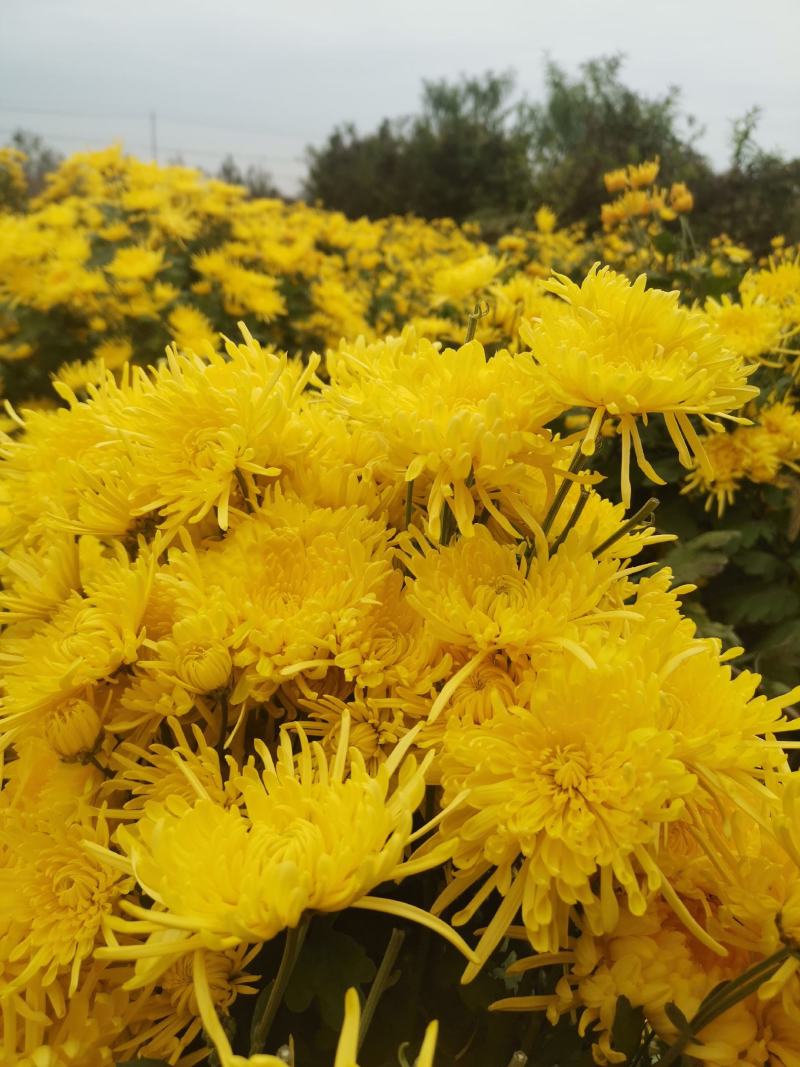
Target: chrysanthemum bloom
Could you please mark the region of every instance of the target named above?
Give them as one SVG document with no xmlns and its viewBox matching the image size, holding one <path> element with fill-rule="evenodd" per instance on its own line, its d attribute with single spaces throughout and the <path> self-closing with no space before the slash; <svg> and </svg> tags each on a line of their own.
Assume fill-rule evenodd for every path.
<svg viewBox="0 0 800 1067">
<path fill-rule="evenodd" d="M 707 422 L 712 415 L 736 419 L 730 414 L 758 393 L 746 382 L 754 367 L 747 367 L 740 356 L 726 349 L 718 333 L 710 328 L 703 314 L 678 306 L 679 293 L 647 289 L 644 274 L 632 284 L 623 276 L 594 266 L 581 286 L 557 274 L 548 286 L 568 304 L 570 312 L 525 325 L 520 329 L 538 365 L 538 379 L 544 391 L 565 408 L 575 406 L 595 409 L 581 447 L 590 456 L 606 413 L 617 417 L 622 438 L 622 486 L 624 503 L 630 502 L 629 458 L 632 443 L 640 468 L 655 482 L 662 481 L 644 457 L 635 417 L 662 413 L 683 465 L 691 466 L 690 452 L 707 465 L 703 448 L 689 417 L 698 414 Z"/>
<path fill-rule="evenodd" d="M 800 325 L 800 253 L 796 253 L 792 256 L 771 257 L 766 268 L 748 271 L 740 286 L 742 300 L 761 298 L 779 310 L 784 327 L 789 328 Z"/>
<path fill-rule="evenodd" d="M 165 803 L 172 797 L 181 797 L 192 804 L 197 798 L 198 788 L 220 808 L 242 803 L 241 795 L 227 773 L 236 766 L 229 755 L 223 761 L 216 749 L 211 746 L 198 725 L 193 725 L 190 731 L 185 731 L 177 719 L 171 718 L 164 725 L 172 732 L 171 745 L 151 742 L 146 748 L 132 741 L 122 741 L 108 756 L 108 766 L 113 775 L 103 786 L 103 793 L 117 794 L 123 790 L 127 796 L 122 809 L 115 812 L 116 816 L 131 820 L 138 819 L 149 802 Z M 219 730 L 211 736 L 215 743 L 219 743 Z"/>
<path fill-rule="evenodd" d="M 726 294 L 718 301 L 708 297 L 704 309 L 706 314 L 720 332 L 725 345 L 745 358 L 754 360 L 775 350 L 781 343 L 782 322 L 779 309 L 762 298 L 743 298 L 741 303 L 735 302 Z"/>
<path fill-rule="evenodd" d="M 427 507 L 427 530 L 438 541 L 445 509 L 451 511 L 461 535 L 470 538 L 476 513 L 483 507 L 515 535 L 516 529 L 498 507 L 525 522 L 525 489 L 545 477 L 553 481 L 552 467 L 569 455 L 565 445 L 553 442 L 543 425 L 559 413 L 559 404 L 546 397 L 535 378 L 531 357 L 501 351 L 489 359 L 478 341 L 444 351 L 406 330 L 401 337 L 368 346 L 362 342 L 342 345 L 338 351 L 327 353 L 331 385 L 322 390 L 320 404 L 355 426 L 372 431 L 375 451 L 372 475 L 395 484 L 398 501 L 397 519 L 404 523 L 403 498 L 412 506 L 418 501 Z"/>
<path fill-rule="evenodd" d="M 404 561 L 413 576 L 407 595 L 408 602 L 426 621 L 429 628 L 444 644 L 468 651 L 471 658 L 450 679 L 430 711 L 433 720 L 454 691 L 491 652 L 502 651 L 513 660 L 528 662 L 544 649 L 563 648 L 592 668 L 592 657 L 581 647 L 582 632 L 594 623 L 602 623 L 618 612 L 603 600 L 620 572 L 618 559 L 597 559 L 572 537 L 552 556 L 533 557 L 529 564 L 514 545 L 497 543 L 485 527 L 477 526 L 473 536 L 446 547 L 433 548 L 421 536 L 404 538 Z"/>
<path fill-rule="evenodd" d="M 694 208 L 694 199 L 693 195 L 684 182 L 676 182 L 671 185 L 669 192 L 670 207 L 677 213 L 688 213 Z"/>
<path fill-rule="evenodd" d="M 703 443 L 707 464 L 696 463 L 686 476 L 682 493 L 704 492 L 706 496 L 705 510 L 709 511 L 716 502 L 717 517 L 722 516 L 727 506 L 731 506 L 741 483 L 747 476 L 746 457 L 742 447 L 742 437 L 747 428 L 706 436 Z"/>
<path fill-rule="evenodd" d="M 132 878 L 103 864 L 83 846 L 88 839 L 100 849 L 108 845 L 108 831 L 104 819 L 68 811 L 67 806 L 45 810 L 24 806 L 17 790 L 17 803 L 6 801 L 0 814 L 0 994 L 2 998 L 5 1036 L 12 1049 L 23 1034 L 30 1019 L 40 1026 L 64 1013 L 64 1005 L 79 992 L 85 974 L 93 968 L 89 960 L 106 920 L 132 885 Z"/>
<path fill-rule="evenodd" d="M 236 778 L 244 806 L 221 807 L 207 796 L 198 781 L 194 804 L 174 795 L 165 803 L 150 803 L 137 823 L 116 833 L 123 855 L 95 846 L 91 850 L 114 870 L 130 873 L 155 904 L 148 910 L 127 902 L 121 906 L 136 921 L 109 919 L 106 924 L 112 944 L 96 952 L 99 959 L 137 960 L 135 978 L 126 984 L 127 989 L 149 985 L 181 956 L 195 951 L 195 991 L 205 1021 L 203 1006 L 210 998 L 204 955 L 209 948 L 219 951 L 269 940 L 315 912 L 339 911 L 349 907 L 382 912 L 421 923 L 440 933 L 468 956 L 472 955 L 462 939 L 440 920 L 405 902 L 369 895 L 376 885 L 439 865 L 451 853 L 448 844 L 431 847 L 424 856 L 404 858 L 406 847 L 424 831 L 412 832 L 412 818 L 423 797 L 426 771 L 433 753 L 418 765 L 412 757 L 402 762 L 413 736 L 409 735 L 371 777 L 357 751 L 351 752 L 349 774 L 345 778 L 346 726 L 335 758 L 329 763 L 318 743 L 309 744 L 299 728 L 300 752 L 295 756 L 286 730 L 275 762 L 262 744 L 258 747 L 265 769 L 260 775 L 252 765 Z M 150 934 L 145 943 L 119 945 L 112 931 Z"/>
<path fill-rule="evenodd" d="M 800 415 L 789 402 L 778 402 L 763 407 L 754 415 L 755 425 L 740 427 L 731 432 L 705 437 L 703 442 L 712 472 L 711 477 L 697 464 L 687 477 L 683 493 L 698 489 L 708 492 L 706 510 L 710 508 L 712 500 L 716 497 L 718 514 L 722 514 L 726 504 L 731 504 L 741 482 L 745 480 L 761 484 L 779 484 L 781 471 L 785 467 L 797 471 L 800 458 Z"/>
<path fill-rule="evenodd" d="M 449 664 L 440 640 L 433 634 L 408 600 L 402 574 L 395 569 L 381 588 L 380 600 L 371 607 L 361 629 L 360 639 L 351 641 L 349 648 L 336 656 L 336 666 L 344 672 L 345 679 L 354 682 L 359 689 L 395 688 L 418 693 L 430 693 L 435 683 L 447 674 Z"/>
<path fill-rule="evenodd" d="M 302 453 L 308 447 L 308 432 L 292 413 L 299 396 L 319 361 L 313 358 L 301 372 L 288 367 L 286 359 L 262 349 L 244 329 L 245 344 L 226 344 L 227 358 L 210 352 L 204 360 L 192 354 L 168 350 L 166 367 L 152 371 L 152 382 L 142 374 L 139 399 L 130 410 L 124 427 L 132 441 L 144 499 L 137 510 L 143 514 L 157 510 L 169 526 L 198 522 L 214 507 L 221 530 L 228 527 L 228 514 L 232 497 L 239 510 L 251 510 L 258 505 L 260 489 L 279 475 L 287 462 Z"/>
<path fill-rule="evenodd" d="M 596 939 L 583 930 L 566 952 L 522 961 L 513 969 L 519 972 L 552 962 L 568 967 L 567 975 L 559 981 L 555 995 L 511 998 L 493 1004 L 494 1009 L 523 1011 L 546 1009 L 553 1020 L 566 1011 L 579 1012 L 579 1034 L 592 1034 L 594 1061 L 601 1065 L 626 1062 L 625 1054 L 613 1047 L 612 1032 L 619 1001 L 624 996 L 633 1007 L 642 1007 L 648 1024 L 668 1047 L 680 1037 L 670 1005 L 674 1005 L 688 1021 L 696 1018 L 703 1002 L 723 982 L 732 990 L 740 974 L 764 961 L 761 953 L 748 951 L 739 941 L 755 931 L 729 924 L 729 953 L 722 959 L 693 938 L 661 901 L 650 901 L 647 912 L 639 916 L 623 905 L 617 925 L 607 937 Z M 727 1010 L 697 1028 L 694 1039 L 687 1044 L 685 1054 L 709 1064 L 730 1067 L 743 1062 L 794 1064 L 800 1054 L 800 1024 L 762 975 L 761 989 L 756 979 L 740 1001 L 732 1000 Z M 718 913 L 724 917 L 724 904 L 711 898 L 707 920 L 713 923 Z"/>
<path fill-rule="evenodd" d="M 307 736 L 319 738 L 326 753 L 335 752 L 338 747 L 345 714 L 349 717 L 350 727 L 349 736 L 350 746 L 360 753 L 370 774 L 374 774 L 380 764 L 388 758 L 396 746 L 416 723 L 415 719 L 405 714 L 405 700 L 386 694 L 386 689 L 379 688 L 376 695 L 360 692 L 346 702 L 335 696 L 325 695 L 300 701 L 301 707 L 311 715 L 311 721 L 304 723 L 303 729 Z"/>
<path fill-rule="evenodd" d="M 26 996 L 29 1006 L 15 1020 L 12 1005 L 19 993 L 6 1000 L 0 1042 L 0 1064 L 4 1067 L 86 1067 L 116 1067 L 123 1056 L 120 1039 L 133 1013 L 130 994 L 120 986 L 112 967 L 95 964 L 86 967 L 79 989 L 61 1002 L 51 1000 L 53 989 L 45 990 L 36 978 L 27 984 Z"/>
<path fill-rule="evenodd" d="M 187 1052 L 204 1027 L 195 991 L 193 957 L 189 955 L 180 958 L 158 977 L 156 988 L 145 987 L 135 999 L 126 1033 L 118 1043 L 119 1052 L 130 1058 L 152 1058 L 191 1067 L 207 1060 L 209 1050 L 205 1047 Z M 238 997 L 257 994 L 259 976 L 246 971 L 260 949 L 242 945 L 225 952 L 205 952 L 204 961 L 215 1021 L 229 1016 L 231 1007 Z M 164 931 L 166 941 L 174 932 Z"/>
<path fill-rule="evenodd" d="M 629 179 L 627 171 L 623 168 L 619 168 L 608 172 L 604 174 L 604 182 L 607 192 L 611 194 L 618 192 L 624 189 L 628 186 Z"/>
<path fill-rule="evenodd" d="M 80 549 L 73 536 L 56 532 L 43 543 L 27 544 L 20 541 L 10 549 L 0 563 L 3 587 L 0 593 L 0 622 L 7 628 L 18 623 L 25 625 L 50 617 L 80 585 Z"/>
<path fill-rule="evenodd" d="M 660 160 L 657 155 L 654 160 L 645 161 L 640 164 L 633 164 L 628 166 L 627 171 L 628 180 L 631 186 L 635 189 L 648 186 L 653 184 L 658 175 L 660 167 Z"/>
<path fill-rule="evenodd" d="M 675 597 L 664 593 L 663 578 L 644 580 L 641 594 L 631 605 L 640 619 L 617 619 L 587 632 L 585 639 L 597 667 L 591 671 L 579 660 L 554 653 L 541 657 L 527 705 L 495 708 L 489 720 L 478 725 L 454 718 L 448 722 L 440 763 L 445 802 L 467 789 L 467 798 L 441 825 L 445 838 L 458 837 L 455 878 L 438 902 L 442 908 L 485 878 L 474 899 L 456 918 L 465 922 L 495 888 L 504 898 L 477 951 L 484 961 L 520 908 L 529 940 L 541 952 L 563 949 L 573 907 L 579 904 L 584 923 L 595 933 L 611 930 L 617 914 L 617 887 L 624 893 L 634 914 L 643 914 L 648 894 L 659 890 L 689 930 L 714 951 L 725 952 L 687 911 L 659 864 L 659 847 L 666 827 L 685 815 L 702 825 L 704 811 L 724 803 L 750 813 L 763 803 L 763 779 L 776 782 L 787 766 L 784 752 L 773 738 L 792 726 L 780 716 L 797 692 L 771 700 L 754 695 L 759 679 L 745 671 L 733 677 L 714 642 L 692 639 L 693 626 L 680 616 Z M 728 856 L 734 841 L 717 845 Z"/>
<path fill-rule="evenodd" d="M 478 726 L 452 719 L 445 734 L 441 764 L 444 804 L 467 790 L 467 799 L 442 823 L 441 836 L 455 842 L 455 879 L 439 898 L 438 911 L 485 878 L 469 904 L 454 917 L 458 924 L 467 921 L 496 888 L 504 897 L 477 948 L 479 963 L 468 966 L 463 980 L 472 979 L 504 935 L 520 908 L 531 945 L 546 953 L 565 947 L 571 910 L 579 903 L 598 932 L 613 927 L 618 913 L 616 887 L 620 885 L 637 914 L 644 913 L 646 902 L 641 863 L 655 849 L 662 827 L 681 816 L 684 798 L 696 788 L 696 779 L 674 755 L 675 744 L 669 733 L 658 728 L 646 710 L 657 696 L 653 679 L 635 677 L 629 665 L 590 670 L 572 657 L 559 659 L 539 675 L 528 707 L 497 708 L 491 718 Z M 613 709 L 613 715 L 598 715 L 598 708 Z"/>
<path fill-rule="evenodd" d="M 247 699 L 268 700 L 283 682 L 306 674 L 320 679 L 339 657 L 366 643 L 374 606 L 379 603 L 383 588 L 391 589 L 392 569 L 386 526 L 368 517 L 360 507 L 319 508 L 274 493 L 256 515 L 243 517 L 223 541 L 212 543 L 200 553 L 183 537 L 185 552 L 174 551 L 162 579 L 174 588 L 176 621 L 170 637 L 159 644 L 156 651 L 168 653 L 152 670 L 155 677 L 182 677 L 187 689 L 195 691 L 213 681 L 222 686 L 226 673 L 231 673 L 230 702 L 239 705 Z M 194 628 L 190 620 L 207 608 L 223 611 L 226 630 L 211 626 L 205 638 L 195 633 L 197 658 L 190 658 L 191 642 L 181 650 L 181 639 Z M 346 662 L 356 665 L 359 658 L 357 654 Z"/>
<path fill-rule="evenodd" d="M 471 297 L 475 297 L 488 287 L 501 270 L 504 264 L 493 256 L 485 254 L 456 265 L 442 268 L 433 276 L 433 291 L 435 295 L 435 302 L 440 304 L 448 300 L 459 303 Z"/>
<path fill-rule="evenodd" d="M 0 713 L 0 747 L 5 747 L 20 734 L 38 733 L 47 737 L 63 755 L 71 745 L 75 756 L 84 750 L 90 733 L 94 731 L 105 699 L 96 688 L 122 667 L 134 663 L 144 636 L 142 621 L 152 582 L 158 548 L 148 549 L 132 564 L 120 545 L 111 557 L 102 559 L 94 575 L 86 575 L 82 592 L 72 592 L 52 615 L 19 633 L 13 628 L 0 638 L 0 659 L 5 671 L 5 692 Z M 94 708 L 94 715 L 88 713 L 86 703 Z"/>
<path fill-rule="evenodd" d="M 800 458 L 800 412 L 791 402 L 783 401 L 764 405 L 758 412 L 758 424 L 777 440 L 779 453 L 784 464 Z"/>
</svg>

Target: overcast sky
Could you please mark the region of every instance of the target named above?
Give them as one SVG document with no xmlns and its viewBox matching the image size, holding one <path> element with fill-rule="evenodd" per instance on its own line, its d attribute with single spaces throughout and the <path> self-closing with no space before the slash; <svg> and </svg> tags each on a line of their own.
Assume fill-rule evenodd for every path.
<svg viewBox="0 0 800 1067">
<path fill-rule="evenodd" d="M 149 112 L 155 112 L 158 156 L 163 161 L 180 154 L 186 162 L 214 168 L 228 150 L 242 163 L 266 165 L 285 192 L 296 191 L 305 145 L 321 142 L 336 123 L 351 120 L 366 131 L 383 117 L 407 114 L 415 109 L 422 79 L 514 68 L 521 87 L 531 98 L 541 97 L 545 53 L 573 72 L 584 59 L 622 50 L 627 56 L 623 77 L 636 89 L 655 96 L 674 83 L 682 87 L 685 107 L 708 129 L 700 145 L 719 164 L 726 160 L 731 121 L 757 103 L 764 112 L 758 135 L 760 143 L 800 156 L 800 0 L 442 0 L 195 0 L 0 0 L 0 143 L 19 125 L 39 132 L 64 152 L 121 141 L 133 154 L 151 156 Z"/>
</svg>

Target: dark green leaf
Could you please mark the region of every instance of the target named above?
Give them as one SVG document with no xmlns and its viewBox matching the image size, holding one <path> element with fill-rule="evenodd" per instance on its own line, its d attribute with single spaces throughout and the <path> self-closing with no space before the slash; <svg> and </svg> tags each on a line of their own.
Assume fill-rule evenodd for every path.
<svg viewBox="0 0 800 1067">
<path fill-rule="evenodd" d="M 735 625 L 741 623 L 778 623 L 800 612 L 800 597 L 796 591 L 783 585 L 777 584 L 765 587 L 760 584 L 757 588 L 737 591 L 736 596 L 731 598 L 729 609 L 731 622 Z"/>
<path fill-rule="evenodd" d="M 710 618 L 704 605 L 696 600 L 690 600 L 683 603 L 683 614 L 692 619 L 697 627 L 698 636 L 706 638 L 710 637 L 719 639 L 725 648 L 729 648 L 741 645 L 741 641 L 735 630 L 727 624 L 718 622 Z"/>
<path fill-rule="evenodd" d="M 614 1049 L 625 1054 L 626 1058 L 630 1059 L 633 1054 L 640 1046 L 645 1023 L 644 1013 L 641 1007 L 634 1008 L 625 996 L 618 997 L 612 1032 L 611 1043 Z"/>
<path fill-rule="evenodd" d="M 256 1037 L 255 1030 L 258 1023 L 262 1016 L 274 984 L 274 980 L 270 980 L 259 993 L 252 1010 L 250 1031 L 249 1038 L 249 1047 L 252 1048 Z"/>
<path fill-rule="evenodd" d="M 777 531 L 775 525 L 767 520 L 761 519 L 754 519 L 740 524 L 738 530 L 741 540 L 742 547 L 746 549 L 750 548 L 759 540 L 764 540 L 771 542 L 774 538 Z"/>
<path fill-rule="evenodd" d="M 312 927 L 286 990 L 285 1003 L 289 1010 L 296 1013 L 304 1013 L 316 998 L 325 1023 L 335 1029 L 341 1024 L 345 992 L 348 988 L 369 982 L 374 976 L 376 968 L 360 943 L 350 936 L 319 924 L 317 928 Z"/>
<path fill-rule="evenodd" d="M 161 1059 L 147 1058 L 139 1058 L 131 1060 L 119 1061 L 116 1063 L 116 1067 L 169 1067 L 168 1062 Z"/>
<path fill-rule="evenodd" d="M 734 559 L 736 566 L 749 575 L 759 576 L 768 579 L 774 577 L 779 570 L 781 565 L 780 559 L 770 552 L 754 549 L 737 552 Z"/>
<path fill-rule="evenodd" d="M 673 1002 L 668 1002 L 664 1007 L 664 1011 L 670 1021 L 676 1028 L 680 1035 L 692 1034 L 691 1025 L 679 1007 Z"/>
<path fill-rule="evenodd" d="M 677 583 L 697 583 L 721 573 L 728 564 L 730 556 L 741 539 L 737 530 L 717 530 L 702 534 L 682 544 L 678 544 L 665 555 L 663 562 L 672 569 Z"/>
</svg>

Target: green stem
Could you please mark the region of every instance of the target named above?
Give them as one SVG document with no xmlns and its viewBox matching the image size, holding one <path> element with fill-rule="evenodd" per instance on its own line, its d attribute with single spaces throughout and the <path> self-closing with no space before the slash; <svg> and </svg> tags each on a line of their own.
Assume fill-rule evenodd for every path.
<svg viewBox="0 0 800 1067">
<path fill-rule="evenodd" d="M 697 254 L 697 248 L 689 221 L 684 215 L 680 215 L 680 220 L 682 232 L 688 240 L 691 247 L 692 253 L 696 258 Z"/>
<path fill-rule="evenodd" d="M 478 321 L 488 313 L 488 307 L 485 311 L 480 301 L 475 306 L 468 319 L 467 330 L 465 340 L 465 345 L 474 339 L 477 327 Z"/>
<path fill-rule="evenodd" d="M 440 534 L 440 544 L 444 546 L 448 545 L 455 531 L 455 523 L 453 513 L 447 501 L 444 501 L 442 507 Z"/>
<path fill-rule="evenodd" d="M 761 985 L 775 974 L 789 954 L 785 949 L 773 956 L 770 966 L 762 968 L 758 973 L 750 974 L 746 972 L 728 985 L 703 1008 L 702 1005 L 692 1022 L 693 1029 L 701 1030 L 725 1012 L 755 992 Z"/>
<path fill-rule="evenodd" d="M 113 778 L 113 773 L 106 767 L 101 764 L 94 753 L 91 753 L 85 758 L 85 762 L 89 763 L 102 773 L 105 779 L 109 779 Z"/>
<path fill-rule="evenodd" d="M 300 953 L 308 928 L 310 917 L 304 916 L 296 927 L 287 930 L 283 953 L 276 977 L 263 1013 L 254 1025 L 251 1036 L 250 1056 L 263 1052 L 270 1028 L 284 996 L 286 988 Z"/>
<path fill-rule="evenodd" d="M 244 503 L 248 512 L 252 514 L 256 510 L 250 498 L 249 491 L 242 472 L 237 466 L 233 472 L 236 479 L 242 495 Z"/>
<path fill-rule="evenodd" d="M 220 732 L 217 743 L 215 747 L 220 763 L 220 768 L 224 777 L 225 760 L 224 762 L 225 749 L 225 745 L 228 723 L 229 709 L 227 692 L 222 692 L 219 703 L 221 714 Z"/>
<path fill-rule="evenodd" d="M 412 480 L 407 483 L 405 504 L 404 521 L 404 529 L 408 529 L 411 521 L 413 506 L 413 500 L 414 480 Z"/>
<path fill-rule="evenodd" d="M 689 1022 L 687 1030 L 679 1035 L 676 1041 L 659 1061 L 657 1067 L 669 1067 L 681 1056 L 687 1045 L 699 1035 L 703 1029 L 737 1004 L 751 996 L 767 980 L 775 974 L 782 964 L 792 953 L 791 948 L 783 947 L 771 956 L 754 965 L 704 1001 L 695 1016 Z"/>
<path fill-rule="evenodd" d="M 573 483 L 573 479 L 564 478 L 548 510 L 542 523 L 542 531 L 547 536 L 558 513 Z M 587 458 L 581 451 L 580 445 L 578 445 L 576 452 L 571 461 L 568 470 L 570 474 L 576 474 L 585 465 Z"/>
<path fill-rule="evenodd" d="M 551 550 L 554 555 L 561 546 L 570 532 L 574 527 L 578 521 L 588 501 L 590 494 L 587 488 L 581 486 L 580 493 L 580 497 L 561 533 L 553 545 Z"/>
<path fill-rule="evenodd" d="M 386 949 L 369 991 L 362 1013 L 358 1039 L 358 1050 L 360 1050 L 380 1000 L 387 989 L 390 978 L 405 937 L 405 932 L 395 928 L 392 933 Z"/>
<path fill-rule="evenodd" d="M 592 551 L 593 558 L 599 557 L 605 551 L 629 532 L 641 522 L 649 520 L 659 504 L 658 498 L 652 497 L 613 534 Z"/>
</svg>

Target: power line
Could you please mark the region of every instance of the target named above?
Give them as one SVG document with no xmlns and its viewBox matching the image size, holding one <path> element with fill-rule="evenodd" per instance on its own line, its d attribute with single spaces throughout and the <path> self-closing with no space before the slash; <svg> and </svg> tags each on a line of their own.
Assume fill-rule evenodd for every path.
<svg viewBox="0 0 800 1067">
<path fill-rule="evenodd" d="M 301 164 L 305 161 L 300 157 L 281 157 L 273 156 L 268 153 L 255 153 L 232 151 L 228 148 L 214 150 L 190 147 L 180 147 L 172 145 L 161 145 L 162 151 L 171 155 L 187 155 L 202 156 L 221 159 L 228 155 L 261 163 L 267 166 L 278 174 L 295 176 L 294 172 L 284 167 L 275 167 L 274 164 Z M 53 133 L 42 131 L 39 136 L 50 141 L 97 145 L 105 147 L 108 143 L 108 138 L 86 137 L 74 135 Z M 13 127 L 0 128 L 0 135 L 10 136 L 17 132 Z M 132 142 L 130 147 L 138 149 L 144 154 L 146 149 L 142 142 Z M 151 155 L 154 143 L 151 139 Z"/>
<path fill-rule="evenodd" d="M 22 114 L 38 114 L 68 118 L 83 118 L 115 121 L 116 120 L 145 121 L 147 117 L 146 113 L 123 112 L 113 113 L 85 112 L 37 107 L 25 107 L 0 105 L 0 112 Z M 209 129 L 243 132 L 259 135 L 284 136 L 285 131 L 222 121 L 218 123 L 192 118 L 181 117 L 159 113 L 159 118 L 163 121 Z"/>
</svg>

